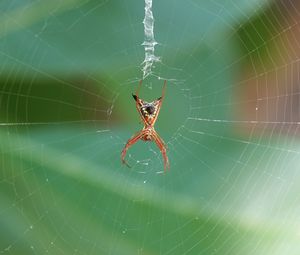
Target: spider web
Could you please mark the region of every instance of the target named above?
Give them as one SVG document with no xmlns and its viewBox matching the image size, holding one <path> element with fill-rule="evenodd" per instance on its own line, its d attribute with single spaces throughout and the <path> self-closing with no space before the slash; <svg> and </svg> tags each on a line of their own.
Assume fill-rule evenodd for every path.
<svg viewBox="0 0 300 255">
<path fill-rule="evenodd" d="M 140 1 L 81 1 L 77 0 L 29 1 L 12 1 L 0 2 L 0 76 L 1 82 L 0 99 L 1 173 L 0 218 L 1 225 L 0 254 L 267 254 L 299 254 L 300 225 L 299 186 L 299 57 L 300 46 L 299 5 L 296 1 L 183 1 L 154 1 L 152 8 L 154 19 L 153 52 L 158 59 L 150 59 L 150 72 L 145 75 L 144 31 L 144 3 Z M 160 96 L 164 80 L 167 80 L 166 98 L 156 125 L 157 131 L 167 144 L 171 170 L 164 175 L 162 157 L 155 144 L 138 142 L 126 153 L 131 169 L 121 165 L 120 152 L 132 134 L 142 128 L 131 96 L 143 75 L 145 79 L 141 91 L 141 97 L 149 101 Z"/>
</svg>

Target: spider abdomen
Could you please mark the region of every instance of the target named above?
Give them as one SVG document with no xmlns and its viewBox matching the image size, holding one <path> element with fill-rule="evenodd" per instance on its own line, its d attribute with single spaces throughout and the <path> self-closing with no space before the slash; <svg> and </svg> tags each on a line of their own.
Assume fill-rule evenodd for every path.
<svg viewBox="0 0 300 255">
<path fill-rule="evenodd" d="M 144 116 L 150 116 L 155 114 L 156 112 L 156 107 L 152 104 L 148 104 L 143 106 L 142 107 L 142 112 Z"/>
<path fill-rule="evenodd" d="M 147 114 L 151 114 L 150 115 L 154 113 L 155 111 L 155 107 L 152 105 L 148 105 L 149 106 L 146 106 L 145 110 L 149 113 Z"/>
</svg>

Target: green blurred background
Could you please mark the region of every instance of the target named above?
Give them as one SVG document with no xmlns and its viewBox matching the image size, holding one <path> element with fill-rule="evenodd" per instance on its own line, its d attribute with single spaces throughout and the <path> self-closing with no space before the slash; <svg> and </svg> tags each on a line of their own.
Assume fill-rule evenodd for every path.
<svg viewBox="0 0 300 255">
<path fill-rule="evenodd" d="M 185 1 L 175 0 L 153 1 L 155 39 L 159 42 L 154 53 L 162 59 L 144 81 L 140 97 L 149 101 L 160 96 L 164 78 L 168 81 L 165 101 L 156 125 L 157 130 L 167 144 L 171 170 L 164 175 L 161 155 L 155 144 L 139 142 L 128 151 L 127 158 L 132 169 L 121 165 L 120 153 L 129 137 L 142 127 L 131 96 L 142 76 L 141 67 L 144 57 L 143 39 L 144 2 L 135 0 L 50 0 L 1 0 L 0 5 L 0 190 L 0 254 L 18 255 L 39 254 L 112 254 L 163 255 L 167 254 L 274 255 L 300 255 L 300 142 L 298 129 L 300 121 L 299 57 L 300 51 L 300 4 L 295 0 L 268 1 L 264 0 L 193 0 Z"/>
</svg>

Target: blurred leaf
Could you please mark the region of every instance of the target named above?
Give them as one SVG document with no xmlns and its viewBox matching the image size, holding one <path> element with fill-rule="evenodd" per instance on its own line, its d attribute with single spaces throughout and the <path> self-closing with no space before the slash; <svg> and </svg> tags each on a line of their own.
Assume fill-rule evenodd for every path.
<svg viewBox="0 0 300 255">
<path fill-rule="evenodd" d="M 11 76 L 0 79 L 0 117 L 1 121 L 6 123 L 17 122 L 28 123 L 47 122 L 82 121 L 101 120 L 104 122 L 109 118 L 109 109 L 113 103 L 113 99 L 109 97 L 111 91 L 104 86 L 96 85 L 94 81 L 85 78 L 80 76 L 76 77 L 56 77 L 55 82 L 51 78 L 46 79 L 39 76 L 34 78 L 26 77 L 18 77 Z"/>
<path fill-rule="evenodd" d="M 252 61 L 256 67 L 266 68 L 269 64 L 274 65 L 274 59 L 280 55 L 279 51 L 271 49 L 274 48 L 283 48 L 282 45 L 279 45 L 278 40 L 273 40 L 280 32 L 284 30 L 285 26 L 290 26 L 285 18 L 287 10 L 283 9 L 284 5 L 280 6 L 280 2 L 275 2 L 270 7 L 257 13 L 253 17 L 240 27 L 237 33 L 238 36 L 241 41 L 241 46 L 243 51 L 242 55 L 246 56 L 245 57 L 245 61 Z M 272 58 L 269 58 L 270 54 L 272 54 Z"/>
<path fill-rule="evenodd" d="M 0 35 L 2 43 L 0 49 L 0 61 L 6 64 L 2 67 L 8 71 L 12 69 L 24 70 L 41 75 L 48 73 L 65 71 L 72 72 L 98 72 L 111 75 L 116 71 L 126 68 L 134 69 L 134 73 L 139 73 L 138 66 L 143 60 L 143 27 L 144 5 L 143 1 L 82 1 L 76 0 L 56 1 L 30 1 L 20 6 L 20 1 L 2 3 L 4 12 L 0 24 Z M 186 2 L 169 0 L 161 2 L 154 2 L 154 11 L 156 18 L 155 32 L 158 42 L 164 45 L 158 51 L 164 50 L 163 58 L 167 59 L 174 54 L 174 49 L 191 47 L 217 34 L 221 34 L 225 30 L 231 30 L 242 19 L 249 16 L 263 6 L 269 1 L 245 0 L 233 4 L 229 1 L 190 1 Z M 178 30 L 183 32 L 178 41 Z M 165 15 L 171 11 L 171 15 Z"/>
<path fill-rule="evenodd" d="M 15 1 L 13 4 L 9 1 L 2 1 L 0 5 L 1 6 L 2 14 L 0 22 L 1 25 L 0 30 L 0 38 L 1 38 L 10 33 L 24 29 L 25 29 L 33 25 L 33 24 L 41 22 L 43 20 L 47 19 L 47 16 L 57 15 L 66 11 L 82 4 L 82 0 L 67 0 L 63 2 L 55 0 L 51 1 L 31 1 L 25 0 L 23 1 Z"/>
<path fill-rule="evenodd" d="M 151 173 L 144 175 L 121 166 L 120 162 L 115 160 L 115 156 L 119 154 L 119 144 L 117 140 L 101 133 L 97 134 L 94 130 L 78 131 L 69 127 L 67 132 L 51 130 L 30 135 L 31 139 L 1 133 L 2 151 L 6 156 L 2 163 L 5 177 L 1 186 L 1 218 L 7 238 L 1 239 L 0 247 L 3 252 L 6 248 L 15 255 L 22 250 L 22 254 L 41 253 L 47 251 L 52 254 L 73 254 L 75 249 L 80 254 L 95 254 L 112 252 L 114 254 L 134 254 L 141 249 L 144 254 L 180 254 L 184 252 L 192 254 L 206 253 L 225 254 L 230 248 L 230 254 L 253 254 L 254 249 L 271 255 L 276 241 L 278 247 L 282 245 L 296 245 L 298 241 L 296 236 L 297 228 L 293 227 L 293 220 L 287 218 L 289 213 L 289 199 L 295 199 L 295 194 L 299 194 L 299 188 L 296 184 L 289 187 L 282 204 L 272 204 L 271 189 L 259 184 L 254 192 L 247 182 L 253 173 L 245 171 L 261 158 L 256 156 L 248 157 L 244 171 L 234 170 L 234 173 L 239 173 L 239 178 L 228 174 L 216 189 L 221 196 L 213 198 L 205 197 L 205 191 L 211 193 L 209 185 L 201 185 L 200 179 L 217 181 L 216 177 L 204 178 L 205 169 L 198 175 L 194 170 L 193 175 L 180 173 L 184 169 L 179 165 L 174 165 L 171 171 L 164 176 Z M 275 189 L 272 197 L 277 201 L 276 190 L 284 188 L 283 183 L 291 183 L 297 171 L 298 160 L 291 154 L 290 158 L 285 155 L 285 162 L 289 162 L 289 172 L 282 176 L 285 182 L 269 182 Z M 236 158 L 245 145 L 241 143 L 223 141 L 224 146 L 232 148 L 226 155 L 221 145 L 219 149 L 225 157 L 218 160 L 219 165 L 227 166 L 227 159 Z M 263 155 L 264 159 L 274 159 L 282 153 L 273 149 L 283 144 L 266 144 L 271 150 L 266 150 L 262 141 L 256 152 Z M 258 212 L 248 211 L 244 201 L 238 201 L 247 194 L 253 198 L 246 203 L 258 198 L 261 204 Z M 203 158 L 210 162 L 216 157 L 207 151 Z M 187 177 L 193 177 L 198 185 L 194 187 L 192 182 L 181 182 Z M 265 171 L 274 174 L 281 169 L 274 167 Z M 281 210 L 280 214 L 276 213 L 276 208 L 286 207 L 287 211 Z M 185 163 L 193 167 L 188 154 Z M 244 189 L 245 195 L 241 197 L 236 191 Z M 15 201 L 3 199 L 12 195 Z M 213 167 L 222 171 L 221 167 Z M 265 195 L 266 190 L 271 193 Z M 224 198 L 223 191 L 227 193 Z"/>
<path fill-rule="evenodd" d="M 6 120 L 25 120 L 22 126 L 2 126 L 0 137 L 1 160 L 0 197 L 0 254 L 184 254 L 255 254 L 274 255 L 274 251 L 288 250 L 290 255 L 299 254 L 299 235 L 296 220 L 299 213 L 299 143 L 273 133 L 264 140 L 261 136 L 238 137 L 233 117 L 234 97 L 232 89 L 240 64 L 235 41 L 226 35 L 228 40 L 221 40 L 226 32 L 265 3 L 256 0 L 233 3 L 229 1 L 165 1 L 155 4 L 157 40 L 164 45 L 157 51 L 165 59 L 158 72 L 168 79 L 167 95 L 156 128 L 168 145 L 171 171 L 163 175 L 161 155 L 153 143 L 138 143 L 129 150 L 127 157 L 132 169 L 121 166 L 120 153 L 125 141 L 138 129 L 138 118 L 133 101 L 130 97 L 143 57 L 143 48 L 139 45 L 143 40 L 143 5 L 142 1 L 73 1 L 44 3 L 40 1 L 12 2 L 4 19 L 0 30 L 2 36 L 0 50 L 3 77 L 2 98 Z M 148 100 L 162 93 L 156 80 L 147 80 L 141 96 Z M 78 126 L 56 123 L 33 128 L 31 121 L 56 121 L 78 120 Z M 123 115 L 133 125 L 128 129 L 115 127 Z M 29 79 L 24 84 L 11 78 Z M 78 81 L 70 80 L 74 73 L 78 73 Z M 90 81 L 94 81 L 91 90 L 87 88 Z M 46 79 L 43 84 L 36 76 Z M 13 26 L 15 20 L 23 25 Z M 99 84 L 99 91 L 95 90 L 95 84 Z M 24 93 L 25 102 L 20 99 Z M 105 112 L 98 115 L 97 110 Z"/>
</svg>

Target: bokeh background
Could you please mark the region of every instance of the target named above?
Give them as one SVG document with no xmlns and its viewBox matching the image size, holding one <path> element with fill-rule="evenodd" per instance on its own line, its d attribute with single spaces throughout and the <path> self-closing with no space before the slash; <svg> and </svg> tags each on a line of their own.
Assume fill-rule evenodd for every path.
<svg viewBox="0 0 300 255">
<path fill-rule="evenodd" d="M 139 142 L 128 151 L 127 159 L 132 169 L 121 165 L 120 152 L 130 136 L 142 127 L 131 96 L 142 77 L 141 64 L 144 59 L 143 1 L 101 0 L 1 0 L 0 6 L 0 254 L 14 255 L 21 254 L 129 254 L 146 255 L 185 254 L 300 255 L 300 143 L 299 134 L 300 118 L 299 75 L 300 35 L 300 5 L 298 0 L 185 0 L 152 1 L 155 23 L 154 32 L 157 43 L 155 54 L 161 58 L 161 62 L 155 64 L 152 74 L 144 80 L 141 97 L 149 101 L 160 96 L 164 78 L 167 82 L 166 98 L 155 128 L 167 143 L 171 170 L 164 175 L 161 154 L 153 143 Z"/>
</svg>

